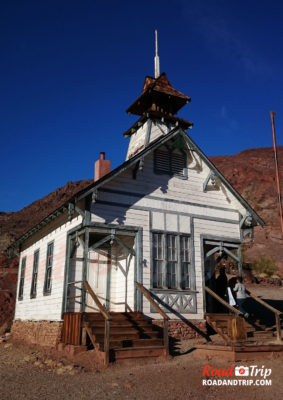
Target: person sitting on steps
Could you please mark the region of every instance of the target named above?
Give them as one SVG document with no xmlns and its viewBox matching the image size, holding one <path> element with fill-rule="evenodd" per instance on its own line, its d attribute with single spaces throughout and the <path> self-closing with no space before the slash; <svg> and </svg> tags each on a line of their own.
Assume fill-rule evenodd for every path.
<svg viewBox="0 0 283 400">
<path fill-rule="evenodd" d="M 233 290 L 233 291 L 237 293 L 237 298 L 238 310 L 243 313 L 245 318 L 248 318 L 249 316 L 249 315 L 245 309 L 244 306 L 244 304 L 246 300 L 246 289 L 244 284 L 242 283 L 243 281 L 242 277 L 237 277 L 236 284 Z"/>
</svg>

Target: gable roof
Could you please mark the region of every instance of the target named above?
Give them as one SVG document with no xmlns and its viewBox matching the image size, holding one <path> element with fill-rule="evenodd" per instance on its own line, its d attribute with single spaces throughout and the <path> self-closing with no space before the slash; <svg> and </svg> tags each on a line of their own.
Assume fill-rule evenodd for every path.
<svg viewBox="0 0 283 400">
<path fill-rule="evenodd" d="M 97 181 L 92 183 L 85 188 L 77 192 L 68 199 L 66 203 L 49 215 L 38 224 L 16 240 L 9 248 L 14 248 L 49 222 L 66 211 L 70 202 L 77 202 L 85 198 L 93 192 L 93 191 L 98 189 L 127 169 L 133 166 L 143 158 L 174 137 L 179 134 L 182 136 L 191 149 L 195 151 L 202 159 L 205 162 L 209 169 L 213 171 L 218 178 L 251 215 L 258 225 L 263 226 L 264 222 L 250 205 L 226 179 L 216 167 L 205 155 L 201 150 L 182 128 L 176 127 L 166 134 L 158 138 L 149 144 L 148 146 Z"/>
</svg>

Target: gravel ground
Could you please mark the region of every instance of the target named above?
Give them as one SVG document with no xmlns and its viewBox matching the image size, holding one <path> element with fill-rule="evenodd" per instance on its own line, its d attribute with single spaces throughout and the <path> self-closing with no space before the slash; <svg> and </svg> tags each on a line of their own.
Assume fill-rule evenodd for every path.
<svg viewBox="0 0 283 400">
<path fill-rule="evenodd" d="M 246 399 L 276 399 L 283 398 L 282 366 L 283 356 L 265 361 L 245 363 L 243 365 L 257 365 L 272 369 L 272 386 L 251 387 L 235 386 L 224 387 L 218 386 L 202 386 L 202 374 L 204 365 L 210 365 L 214 368 L 227 368 L 232 366 L 230 362 L 218 360 L 199 360 L 194 358 L 194 353 L 189 350 L 194 345 L 194 341 L 182 342 L 182 351 L 186 350 L 183 355 L 161 362 L 153 362 L 141 365 L 114 365 L 103 371 L 93 369 L 81 368 L 64 361 L 52 359 L 42 353 L 34 351 L 21 345 L 11 344 L 10 341 L 0 344 L 0 379 L 1 383 L 0 396 L 1 400 L 16 399 L 99 399 L 136 399 L 140 400 L 153 399 L 216 399 Z M 239 363 L 232 363 L 232 365 L 239 365 Z"/>
<path fill-rule="evenodd" d="M 282 375 L 283 355 L 261 361 L 249 361 L 241 364 L 246 366 L 253 365 L 260 367 L 271 368 L 272 372 L 268 379 L 272 379 L 272 386 L 202 386 L 202 376 L 204 365 L 209 365 L 213 368 L 227 368 L 240 364 L 217 359 L 203 360 L 196 359 L 192 350 L 196 342 L 204 343 L 202 339 L 181 342 L 180 349 L 181 355 L 161 362 L 153 362 L 145 364 L 120 365 L 114 365 L 105 370 L 101 371 L 92 366 L 91 360 L 88 366 L 75 365 L 63 359 L 58 359 L 57 353 L 49 354 L 37 349 L 14 343 L 13 344 L 8 336 L 0 345 L 0 400 L 59 399 L 89 399 L 132 399 L 143 400 L 152 399 L 156 400 L 203 399 L 225 400 L 266 399 L 278 399 L 283 398 L 283 384 Z M 282 299 L 283 292 L 282 288 L 272 289 L 264 293 L 264 298 Z M 239 379 L 233 375 L 232 379 Z"/>
</svg>

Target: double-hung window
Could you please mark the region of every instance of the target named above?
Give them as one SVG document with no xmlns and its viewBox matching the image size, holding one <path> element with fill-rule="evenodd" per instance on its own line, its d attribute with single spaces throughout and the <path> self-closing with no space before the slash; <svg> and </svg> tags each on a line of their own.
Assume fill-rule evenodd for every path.
<svg viewBox="0 0 283 400">
<path fill-rule="evenodd" d="M 44 289 L 44 294 L 50 294 L 51 292 L 51 283 L 53 262 L 54 242 L 52 242 L 48 244 L 47 249 L 46 268 L 45 276 Z"/>
<path fill-rule="evenodd" d="M 35 251 L 34 254 L 33 266 L 32 279 L 30 298 L 34 298 L 36 297 L 37 289 L 37 281 L 38 273 L 39 255 L 39 250 Z"/>
<path fill-rule="evenodd" d="M 18 299 L 21 300 L 23 299 L 24 283 L 25 276 L 26 262 L 26 257 L 22 258 L 21 264 L 20 277 L 19 284 Z"/>
<path fill-rule="evenodd" d="M 191 288 L 191 272 L 190 249 L 190 237 L 187 235 L 168 233 L 156 232 L 152 232 L 153 244 L 153 265 L 152 284 L 153 288 L 170 289 L 183 290 Z"/>
</svg>

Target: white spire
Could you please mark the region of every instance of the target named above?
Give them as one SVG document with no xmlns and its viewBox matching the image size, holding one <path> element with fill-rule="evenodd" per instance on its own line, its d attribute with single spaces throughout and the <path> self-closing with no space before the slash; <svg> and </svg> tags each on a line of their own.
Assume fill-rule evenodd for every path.
<svg viewBox="0 0 283 400">
<path fill-rule="evenodd" d="M 154 73 L 155 78 L 158 78 L 160 74 L 160 63 L 158 53 L 158 33 L 156 29 L 155 30 L 155 50 L 154 65 L 154 69 L 155 75 Z"/>
</svg>

